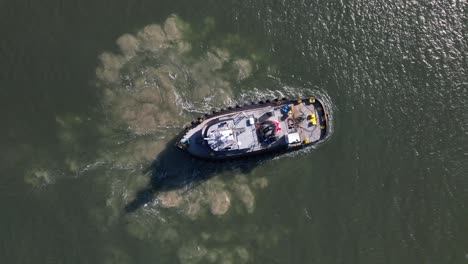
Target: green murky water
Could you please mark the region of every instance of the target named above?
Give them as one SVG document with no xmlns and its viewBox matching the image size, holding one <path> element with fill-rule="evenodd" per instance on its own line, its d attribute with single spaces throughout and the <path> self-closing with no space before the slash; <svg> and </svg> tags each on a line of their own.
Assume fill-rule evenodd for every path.
<svg viewBox="0 0 468 264">
<path fill-rule="evenodd" d="M 64 3 L 56 1 L 36 2 L 0 1 L 0 97 L 2 128 L 0 136 L 0 205 L 3 210 L 0 222 L 0 259 L 5 263 L 411 263 L 464 263 L 468 261 L 468 217 L 466 206 L 468 201 L 467 158 L 468 83 L 467 2 L 463 1 L 364 2 L 248 1 L 129 1 Z M 261 160 L 217 164 L 195 161 L 172 147 L 173 138 L 193 119 L 215 109 L 280 97 L 294 98 L 309 95 L 320 97 L 332 112 L 332 132 L 327 142 L 300 152 Z"/>
</svg>

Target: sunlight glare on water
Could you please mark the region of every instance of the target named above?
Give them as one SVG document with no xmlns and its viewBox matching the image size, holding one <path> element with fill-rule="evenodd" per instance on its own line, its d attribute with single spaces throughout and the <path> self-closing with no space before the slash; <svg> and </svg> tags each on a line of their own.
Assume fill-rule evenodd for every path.
<svg viewBox="0 0 468 264">
<path fill-rule="evenodd" d="M 468 199 L 467 162 L 468 79 L 467 6 L 466 1 L 273 1 L 148 1 L 136 3 L 126 1 L 62 3 L 53 0 L 49 3 L 0 1 L 0 88 L 2 131 L 0 138 L 0 202 L 2 207 L 0 259 L 7 263 L 183 263 L 464 263 L 468 249 L 466 208 Z M 175 138 L 190 121 L 214 110 L 279 98 L 298 98 L 314 96 L 323 101 L 330 114 L 331 132 L 327 140 L 317 146 L 274 158 L 221 164 L 196 161 L 173 147 Z"/>
</svg>

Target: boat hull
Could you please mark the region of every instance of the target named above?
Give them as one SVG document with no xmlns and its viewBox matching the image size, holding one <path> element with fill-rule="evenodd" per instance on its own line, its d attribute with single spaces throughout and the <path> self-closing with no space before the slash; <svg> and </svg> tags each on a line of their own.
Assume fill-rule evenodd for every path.
<svg viewBox="0 0 468 264">
<path fill-rule="evenodd" d="M 197 120 L 193 121 L 191 125 L 186 128 L 177 139 L 176 146 L 180 149 L 188 153 L 197 158 L 215 161 L 229 160 L 269 154 L 278 154 L 293 151 L 316 144 L 324 140 L 328 135 L 329 130 L 328 119 L 328 112 L 320 100 L 312 97 L 293 100 L 285 100 L 261 101 L 257 104 L 231 107 L 225 110 L 219 111 L 215 111 L 210 115 L 207 114 Z M 286 105 L 298 107 L 302 104 L 306 104 L 314 108 L 315 114 L 313 120 L 304 121 L 312 127 L 317 129 L 312 140 L 306 139 L 294 144 L 287 144 L 281 143 L 268 145 L 268 147 L 262 147 L 246 149 L 238 149 L 227 151 L 214 151 L 206 141 L 207 128 L 223 119 L 228 119 L 239 113 L 251 113 L 260 112 L 264 109 L 278 109 Z"/>
</svg>

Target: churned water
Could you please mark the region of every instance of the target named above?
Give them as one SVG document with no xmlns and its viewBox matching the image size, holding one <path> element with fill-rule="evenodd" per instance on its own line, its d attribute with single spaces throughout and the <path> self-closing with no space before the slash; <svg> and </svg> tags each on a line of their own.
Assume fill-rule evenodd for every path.
<svg viewBox="0 0 468 264">
<path fill-rule="evenodd" d="M 51 0 L 39 2 L 0 1 L 0 121 L 0 203 L 2 210 L 0 225 L 0 258 L 3 263 L 408 263 L 466 263 L 468 259 L 468 144 L 467 139 L 468 105 L 468 5 L 466 1 L 223 1 L 82 1 L 70 4 Z M 262 159 L 222 164 L 194 160 L 173 147 L 174 139 L 184 126 L 205 113 L 236 105 L 283 97 L 296 98 L 313 95 L 323 100 L 331 115 L 331 132 L 326 141 L 316 146 L 285 155 Z"/>
</svg>

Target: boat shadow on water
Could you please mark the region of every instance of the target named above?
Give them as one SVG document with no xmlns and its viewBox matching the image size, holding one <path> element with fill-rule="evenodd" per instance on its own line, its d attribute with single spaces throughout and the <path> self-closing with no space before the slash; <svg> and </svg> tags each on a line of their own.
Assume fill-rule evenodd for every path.
<svg viewBox="0 0 468 264">
<path fill-rule="evenodd" d="M 132 213 L 152 201 L 158 193 L 174 190 L 184 189 L 188 190 L 197 186 L 210 178 L 228 171 L 235 171 L 243 174 L 247 174 L 264 161 L 278 155 L 276 154 L 263 155 L 259 157 L 252 157 L 223 162 L 219 161 L 217 162 L 201 160 L 193 157 L 187 153 L 178 149 L 175 144 L 178 137 L 168 142 L 165 148 L 150 165 L 141 172 L 150 177 L 150 182 L 147 187 L 137 192 L 135 198 L 125 206 L 125 213 Z"/>
</svg>

